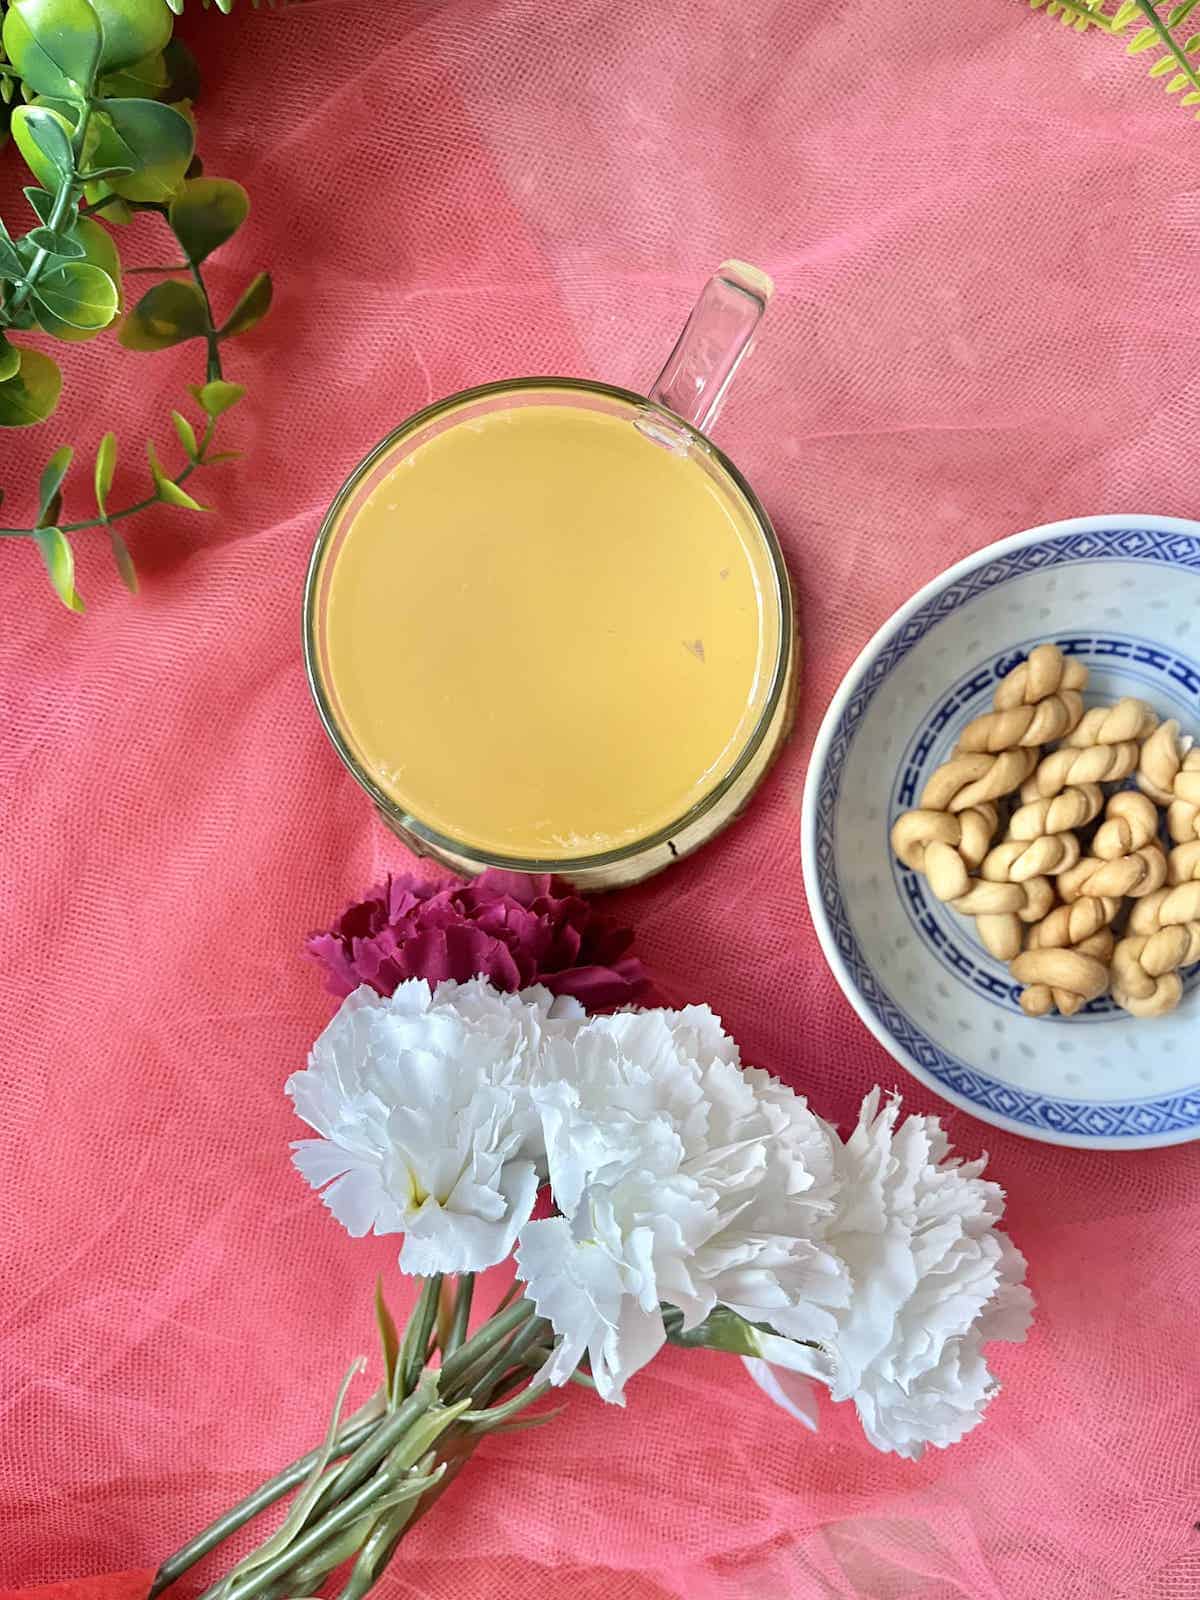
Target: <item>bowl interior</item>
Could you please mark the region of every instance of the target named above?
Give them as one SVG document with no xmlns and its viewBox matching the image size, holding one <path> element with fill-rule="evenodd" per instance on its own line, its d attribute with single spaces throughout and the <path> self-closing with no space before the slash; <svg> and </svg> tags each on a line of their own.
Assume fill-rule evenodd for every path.
<svg viewBox="0 0 1200 1600">
<path fill-rule="evenodd" d="M 832 707 L 818 744 L 806 799 L 806 868 L 815 918 L 840 982 L 870 1027 L 902 1063 L 946 1097 L 999 1124 L 1056 1142 L 1109 1145 L 1163 1143 L 1200 1134 L 1199 968 L 1185 974 L 1185 1002 L 1171 1017 L 1151 1022 L 1132 1019 L 1105 998 L 1073 1018 L 1027 1019 L 1008 969 L 985 951 L 971 922 L 935 900 L 923 880 L 892 857 L 888 835 L 896 816 L 916 802 L 926 779 L 950 752 L 965 722 L 990 707 L 994 686 L 1036 643 L 1050 639 L 1090 668 L 1089 702 L 1135 694 L 1200 737 L 1200 528 L 1184 533 L 1122 522 L 1096 528 L 1092 518 L 1084 530 L 1008 542 L 952 574 L 895 619 L 858 662 Z"/>
</svg>

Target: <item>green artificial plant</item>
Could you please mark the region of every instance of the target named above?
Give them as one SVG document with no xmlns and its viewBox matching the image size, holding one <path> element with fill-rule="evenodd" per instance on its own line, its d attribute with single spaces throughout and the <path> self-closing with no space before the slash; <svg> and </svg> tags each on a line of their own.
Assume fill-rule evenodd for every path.
<svg viewBox="0 0 1200 1600">
<path fill-rule="evenodd" d="M 172 35 L 177 0 L 7 0 L 0 37 L 0 140 L 9 135 L 35 181 L 23 190 L 32 215 L 25 233 L 11 232 L 0 220 L 0 428 L 42 425 L 56 410 L 63 381 L 58 362 L 23 335 L 47 335 L 67 344 L 96 337 L 122 314 L 122 270 L 113 225 L 126 225 L 147 212 L 164 224 L 176 243 L 179 260 L 149 271 L 166 275 L 137 301 L 120 324 L 119 343 L 133 351 L 156 351 L 193 339 L 203 348 L 203 381 L 190 388 L 198 413 L 195 424 L 178 409 L 171 416 L 185 462 L 172 473 L 161 464 L 152 441 L 146 443 L 151 493 L 129 505 L 109 505 L 118 445 L 114 433 L 105 433 L 96 450 L 93 479 L 96 514 L 69 523 L 61 518 L 63 483 L 75 452 L 66 444 L 54 451 L 40 477 L 37 518 L 33 526 L 0 528 L 0 537 L 28 539 L 38 548 L 56 593 L 70 610 L 84 609 L 75 586 L 71 535 L 104 529 L 126 587 L 136 589 L 136 571 L 117 524 L 156 504 L 206 510 L 183 485 L 195 474 L 236 454 L 213 449 L 221 417 L 243 397 L 243 387 L 226 380 L 221 353 L 226 342 L 254 326 L 271 306 L 270 274 L 256 274 L 232 306 L 217 315 L 204 276 L 204 263 L 242 225 L 250 207 L 245 190 L 233 181 L 203 175 L 194 151 L 195 125 L 191 104 L 199 81 L 193 58 Z"/>
<path fill-rule="evenodd" d="M 1057 0 L 1030 0 L 1030 5 L 1060 19 L 1063 24 L 1084 33 L 1093 27 L 1113 35 L 1125 34 L 1139 18 L 1142 25 L 1127 43 L 1127 53 L 1133 56 L 1154 51 L 1149 71 L 1152 78 L 1164 79 L 1167 94 L 1180 95 L 1184 107 L 1200 107 L 1200 31 L 1188 32 L 1184 27 L 1200 0 L 1184 0 L 1166 12 L 1145 0 Z M 1200 121 L 1200 109 L 1195 114 Z"/>
</svg>

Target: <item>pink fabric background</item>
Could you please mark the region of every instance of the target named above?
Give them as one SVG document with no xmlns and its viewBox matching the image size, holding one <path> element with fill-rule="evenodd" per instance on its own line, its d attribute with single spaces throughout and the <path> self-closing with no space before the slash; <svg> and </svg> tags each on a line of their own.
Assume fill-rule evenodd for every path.
<svg viewBox="0 0 1200 1600">
<path fill-rule="evenodd" d="M 0 1582 L 19 1584 L 150 1564 L 312 1438 L 345 1365 L 370 1343 L 370 1287 L 395 1245 L 348 1240 L 287 1166 L 295 1126 L 280 1087 L 331 1010 L 300 939 L 402 855 L 326 746 L 307 696 L 298 641 L 302 570 L 322 509 L 358 455 L 410 410 L 456 386 L 539 370 L 648 382 L 710 267 L 736 253 L 771 271 L 779 295 L 718 432 L 775 517 L 797 582 L 809 662 L 796 741 L 743 823 L 708 852 L 622 900 L 665 984 L 720 1009 L 747 1053 L 844 1119 L 869 1084 L 902 1082 L 912 1106 L 935 1106 L 868 1038 L 826 973 L 803 905 L 797 821 L 808 744 L 836 682 L 870 632 L 922 581 L 986 541 L 1049 518 L 1108 509 L 1195 514 L 1200 132 L 1110 40 L 1075 38 L 1014 0 L 806 6 L 767 0 L 442 0 L 316 4 L 283 14 L 199 12 L 182 25 L 207 67 L 201 145 L 209 171 L 239 177 L 253 194 L 252 222 L 211 272 L 221 306 L 261 264 L 277 274 L 278 308 L 228 359 L 252 395 L 228 431 L 250 454 L 207 485 L 219 515 L 153 514 L 130 527 L 145 593 L 125 597 L 100 541 L 81 540 L 82 620 L 53 601 L 30 546 L 0 543 L 2 1245 L 0 1394 Z M 762 1600 L 1182 1600 L 1200 1593 L 1197 1146 L 1116 1158 L 1024 1143 L 949 1112 L 960 1146 L 990 1149 L 1041 1306 L 1030 1344 L 998 1354 L 1005 1390 L 982 1431 L 915 1466 L 873 1454 L 847 1411 L 830 1409 L 816 1441 L 774 1411 L 731 1363 L 670 1352 L 634 1384 L 625 1414 L 573 1393 L 570 1417 L 545 1431 L 496 1441 L 409 1546 L 385 1593 L 442 1600 Z M 3 439 L 11 513 L 53 446 L 117 427 L 125 446 L 118 487 L 136 488 L 146 430 L 175 461 L 166 412 L 195 376 L 195 352 L 131 357 L 105 341 L 69 357 L 70 397 L 48 427 Z M 67 489 L 68 516 L 87 514 L 83 476 Z"/>
</svg>

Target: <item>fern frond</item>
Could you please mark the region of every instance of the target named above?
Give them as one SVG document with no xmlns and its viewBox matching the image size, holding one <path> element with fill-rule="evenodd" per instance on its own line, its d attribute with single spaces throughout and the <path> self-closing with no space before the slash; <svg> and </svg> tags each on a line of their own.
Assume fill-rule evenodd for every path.
<svg viewBox="0 0 1200 1600">
<path fill-rule="evenodd" d="M 1045 9 L 1047 16 L 1056 16 L 1067 26 L 1083 33 L 1093 26 L 1115 35 L 1123 32 L 1140 16 L 1143 24 L 1126 44 L 1126 53 L 1132 56 L 1155 52 L 1149 67 L 1150 78 L 1167 80 L 1164 86 L 1168 95 L 1180 95 L 1179 104 L 1189 108 L 1200 106 L 1200 31 L 1181 39 L 1178 32 L 1200 4 L 1200 0 L 1180 0 L 1163 19 L 1152 0 L 1121 0 L 1114 11 L 1108 11 L 1109 0 L 1028 0 L 1032 10 Z"/>
<path fill-rule="evenodd" d="M 1150 68 L 1150 77 L 1162 77 L 1173 74 L 1166 86 L 1168 93 L 1177 93 L 1188 84 L 1194 92 L 1200 92 L 1200 64 L 1192 59 L 1200 54 L 1200 32 L 1180 40 L 1172 29 L 1185 22 L 1199 0 L 1184 0 L 1172 10 L 1166 22 L 1162 20 L 1149 0 L 1136 0 L 1139 9 L 1149 24 L 1139 32 L 1127 47 L 1128 53 L 1135 54 L 1157 44 L 1162 51 Z"/>
<path fill-rule="evenodd" d="M 1084 33 L 1093 25 L 1105 31 L 1111 31 L 1111 22 L 1105 11 L 1107 0 L 1028 0 L 1032 10 L 1045 9 L 1048 16 L 1057 18 L 1065 26 Z"/>
</svg>

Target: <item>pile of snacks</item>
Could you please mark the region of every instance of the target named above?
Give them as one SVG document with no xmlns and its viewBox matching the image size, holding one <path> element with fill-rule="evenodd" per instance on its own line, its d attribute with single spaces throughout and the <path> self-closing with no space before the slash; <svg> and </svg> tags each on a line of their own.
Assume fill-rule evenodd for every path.
<svg viewBox="0 0 1200 1600">
<path fill-rule="evenodd" d="M 1132 697 L 1084 711 L 1087 669 L 1047 643 L 1039 646 L 996 689 L 993 710 L 968 723 L 952 756 L 928 779 L 918 808 L 902 815 L 892 828 L 892 848 L 908 868 L 924 873 L 934 896 L 975 919 L 981 941 L 1023 987 L 1020 1004 L 1029 1015 L 1071 1014 L 1108 991 L 1134 1017 L 1158 1017 L 1173 1011 L 1183 997 L 1180 970 L 1200 960 L 1200 753 L 1174 720 L 1160 723 L 1150 707 Z M 1164 807 L 1168 847 L 1160 835 Z"/>
</svg>

